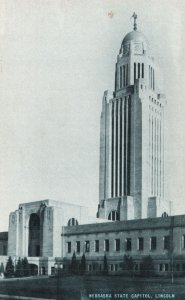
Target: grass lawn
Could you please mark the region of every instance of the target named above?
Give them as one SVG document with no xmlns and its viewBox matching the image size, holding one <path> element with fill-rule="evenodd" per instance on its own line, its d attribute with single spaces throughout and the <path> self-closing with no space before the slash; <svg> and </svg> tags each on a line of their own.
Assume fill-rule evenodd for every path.
<svg viewBox="0 0 185 300">
<path fill-rule="evenodd" d="M 181 300 L 185 299 L 185 278 L 175 278 L 173 286 L 169 279 L 157 278 L 150 279 L 138 278 L 128 278 L 120 276 L 67 276 L 65 277 L 57 278 L 39 277 L 15 279 L 4 279 L 0 280 L 0 294 L 23 296 L 37 297 L 49 299 L 56 299 L 58 293 L 58 299 L 65 300 L 77 300 L 102 299 L 103 295 L 108 294 L 106 299 L 172 299 Z M 97 294 L 101 294 L 101 296 L 97 298 Z M 128 296 L 124 298 L 124 294 L 128 294 Z M 163 293 L 163 298 L 159 295 Z M 164 294 L 168 296 L 164 298 Z M 169 297 L 171 293 L 173 297 Z"/>
</svg>

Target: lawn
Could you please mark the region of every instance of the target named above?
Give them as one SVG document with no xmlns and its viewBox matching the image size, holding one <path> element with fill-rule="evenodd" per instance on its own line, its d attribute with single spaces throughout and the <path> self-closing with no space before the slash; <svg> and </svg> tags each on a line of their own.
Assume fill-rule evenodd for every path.
<svg viewBox="0 0 185 300">
<path fill-rule="evenodd" d="M 65 300 L 74 300 L 105 299 L 172 299 L 181 300 L 185 299 L 185 278 L 181 278 L 175 279 L 173 286 L 169 279 L 164 279 L 156 278 L 158 279 L 129 278 L 118 276 L 66 276 L 59 278 L 38 277 L 17 279 L 4 279 L 0 280 L 0 294 L 4 294 L 22 296 L 39 297 L 45 299 L 56 299 L 58 294 L 58 299 Z"/>
</svg>

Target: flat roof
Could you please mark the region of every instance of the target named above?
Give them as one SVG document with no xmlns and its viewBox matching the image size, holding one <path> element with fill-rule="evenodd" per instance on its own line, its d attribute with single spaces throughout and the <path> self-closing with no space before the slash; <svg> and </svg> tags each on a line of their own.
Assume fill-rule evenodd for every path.
<svg viewBox="0 0 185 300">
<path fill-rule="evenodd" d="M 84 234 L 103 233 L 114 232 L 125 231 L 134 230 L 155 229 L 168 229 L 171 227 L 185 227 L 185 215 L 178 215 L 176 216 L 161 217 L 151 218 L 141 219 L 122 221 L 99 223 L 88 224 L 72 226 L 64 226 L 62 235 L 79 235 Z"/>
</svg>

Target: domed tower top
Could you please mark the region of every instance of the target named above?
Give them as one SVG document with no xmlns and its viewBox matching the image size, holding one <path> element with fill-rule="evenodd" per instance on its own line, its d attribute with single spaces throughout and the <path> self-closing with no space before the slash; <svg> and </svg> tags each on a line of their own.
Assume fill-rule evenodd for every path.
<svg viewBox="0 0 185 300">
<path fill-rule="evenodd" d="M 121 44 L 120 53 L 120 54 L 125 52 L 125 49 L 127 53 L 131 48 L 131 45 L 137 45 L 137 47 L 142 47 L 142 50 L 149 50 L 150 47 L 149 44 L 148 40 L 143 33 L 137 30 L 137 24 L 136 22 L 137 16 L 134 12 L 131 18 L 133 17 L 134 19 L 133 31 L 127 33 L 123 40 Z"/>
<path fill-rule="evenodd" d="M 149 43 L 147 39 L 143 33 L 139 31 L 135 30 L 130 32 L 124 37 L 124 38 L 122 42 L 122 46 L 123 45 L 127 43 L 132 41 L 135 42 L 143 42 L 147 44 L 148 46 L 149 44 Z"/>
</svg>

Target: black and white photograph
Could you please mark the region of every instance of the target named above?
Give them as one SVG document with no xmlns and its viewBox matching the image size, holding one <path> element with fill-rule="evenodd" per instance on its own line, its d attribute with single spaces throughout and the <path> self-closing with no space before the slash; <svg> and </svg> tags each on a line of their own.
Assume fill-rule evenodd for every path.
<svg viewBox="0 0 185 300">
<path fill-rule="evenodd" d="M 185 299 L 185 70 L 185 2 L 181 0 L 8 0 L 0 0 L 0 231 L 0 299 L 50 300 L 137 299 Z"/>
</svg>

